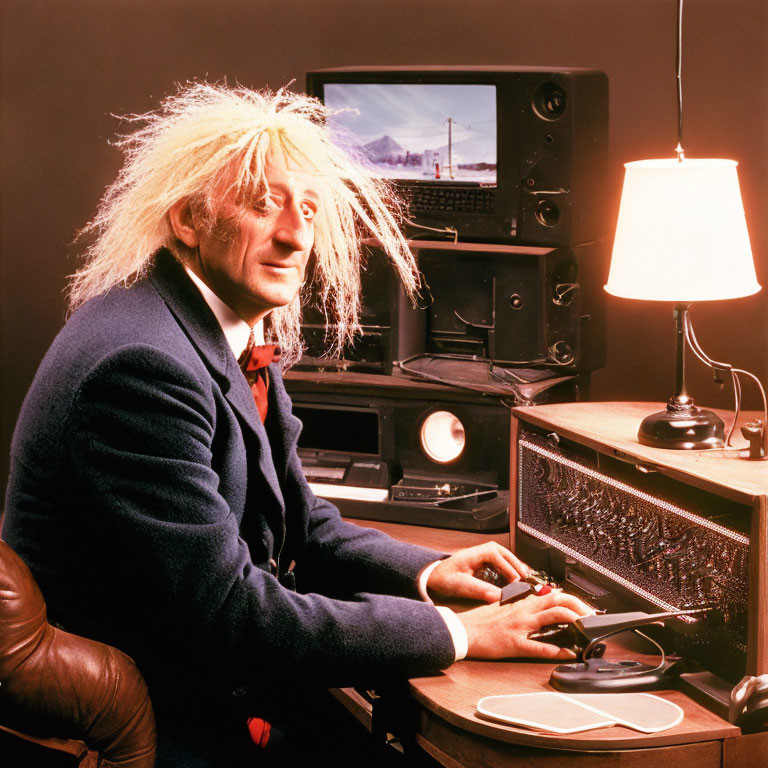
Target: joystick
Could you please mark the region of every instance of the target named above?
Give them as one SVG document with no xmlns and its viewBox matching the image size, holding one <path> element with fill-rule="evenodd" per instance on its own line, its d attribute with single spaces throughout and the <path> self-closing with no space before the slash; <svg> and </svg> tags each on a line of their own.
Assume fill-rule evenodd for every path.
<svg viewBox="0 0 768 768">
<path fill-rule="evenodd" d="M 579 662 L 583 660 L 583 653 L 588 644 L 588 640 L 574 623 L 558 623 L 545 626 L 528 634 L 528 639 L 546 643 L 570 650 L 575 654 Z M 605 651 L 604 643 L 598 643 L 592 650 L 591 656 L 595 658 L 601 658 Z"/>
<path fill-rule="evenodd" d="M 607 661 L 601 659 L 605 651 L 604 640 L 618 633 L 679 616 L 705 613 L 709 608 L 694 609 L 652 614 L 634 612 L 584 616 L 572 623 L 551 625 L 529 634 L 528 638 L 569 648 L 577 655 L 577 663 L 557 666 L 550 677 L 550 684 L 557 690 L 569 692 L 613 692 L 647 690 L 667 686 L 665 674 L 669 665 L 661 646 L 646 635 L 641 635 L 656 645 L 661 655 L 661 660 L 655 667 L 633 660 Z"/>
</svg>

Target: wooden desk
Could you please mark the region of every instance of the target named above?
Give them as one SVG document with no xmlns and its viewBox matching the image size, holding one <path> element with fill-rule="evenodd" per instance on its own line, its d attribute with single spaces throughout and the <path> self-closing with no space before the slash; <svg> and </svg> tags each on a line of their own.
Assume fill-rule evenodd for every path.
<svg viewBox="0 0 768 768">
<path fill-rule="evenodd" d="M 440 764 L 448 768 L 509 768 L 553 768 L 566 765 L 570 768 L 642 768 L 649 766 L 673 766 L 677 768 L 768 768 L 768 733 L 742 736 L 740 730 L 677 691 L 660 691 L 655 694 L 681 706 L 685 717 L 678 726 L 658 734 L 644 734 L 619 726 L 570 735 L 554 735 L 494 723 L 475 715 L 476 702 L 484 696 L 547 690 L 552 664 L 527 661 L 482 662 L 465 660 L 437 675 L 410 680 L 410 692 L 416 707 L 415 743 Z M 502 534 L 490 536 L 396 524 L 354 520 L 356 524 L 378 528 L 398 539 L 448 552 L 492 538 L 503 544 L 508 542 Z M 335 694 L 370 729 L 370 716 L 354 691 L 345 689 Z"/>
<path fill-rule="evenodd" d="M 404 524 L 346 518 L 346 521 L 365 527 L 375 528 L 384 532 L 396 539 L 405 542 L 431 548 L 446 553 L 452 553 L 459 549 L 490 541 L 496 541 L 504 546 L 509 547 L 510 537 L 508 532 L 487 533 L 459 531 L 455 530 L 424 527 Z"/>
<path fill-rule="evenodd" d="M 555 735 L 494 723 L 475 715 L 476 702 L 483 696 L 551 690 L 547 683 L 552 664 L 547 663 L 462 661 L 439 675 L 411 680 L 411 692 L 419 707 L 416 743 L 447 768 L 480 764 L 485 767 L 508 766 L 512 758 L 520 759 L 522 765 L 549 768 L 567 759 L 567 765 L 576 768 L 595 766 L 602 768 L 657 765 L 682 767 L 715 768 L 758 765 L 754 763 L 723 762 L 724 753 L 732 754 L 733 750 L 725 747 L 726 742 L 743 740 L 738 729 L 676 691 L 659 691 L 654 694 L 680 705 L 684 712 L 684 719 L 678 726 L 657 734 L 643 734 L 619 725 L 571 735 Z M 768 734 L 759 734 L 755 741 L 765 752 L 768 765 Z"/>
</svg>

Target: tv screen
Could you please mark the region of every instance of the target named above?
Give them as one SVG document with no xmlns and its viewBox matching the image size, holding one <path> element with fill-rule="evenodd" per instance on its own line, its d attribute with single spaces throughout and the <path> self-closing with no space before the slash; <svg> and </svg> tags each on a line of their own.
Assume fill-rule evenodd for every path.
<svg viewBox="0 0 768 768">
<path fill-rule="evenodd" d="M 329 120 L 331 129 L 343 131 L 357 144 L 358 148 L 383 176 L 397 181 L 418 181 L 470 183 L 486 186 L 497 186 L 497 135 L 496 86 L 475 84 L 326 83 L 324 87 L 324 103 L 333 110 L 341 110 Z"/>
</svg>

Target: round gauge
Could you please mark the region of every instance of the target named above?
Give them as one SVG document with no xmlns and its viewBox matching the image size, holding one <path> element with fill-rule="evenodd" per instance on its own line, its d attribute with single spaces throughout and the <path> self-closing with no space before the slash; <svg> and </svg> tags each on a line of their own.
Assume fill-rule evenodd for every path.
<svg viewBox="0 0 768 768">
<path fill-rule="evenodd" d="M 459 457 L 465 448 L 466 438 L 464 426 L 456 415 L 448 411 L 434 411 L 425 418 L 422 424 L 420 432 L 420 443 L 423 450 L 429 458 L 436 462 L 445 463 L 452 461 Z"/>
</svg>

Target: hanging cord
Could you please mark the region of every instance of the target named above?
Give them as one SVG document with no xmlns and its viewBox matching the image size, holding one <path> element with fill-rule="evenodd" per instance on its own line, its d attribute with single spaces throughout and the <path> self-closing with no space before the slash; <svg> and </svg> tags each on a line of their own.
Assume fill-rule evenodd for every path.
<svg viewBox="0 0 768 768">
<path fill-rule="evenodd" d="M 663 670 L 666 663 L 666 655 L 663 648 L 656 640 L 635 628 L 634 633 L 648 641 L 656 647 L 660 655 L 660 661 L 656 667 L 646 671 L 645 674 L 652 674 L 660 670 Z"/>
<path fill-rule="evenodd" d="M 757 386 L 761 394 L 763 409 L 763 418 L 762 425 L 763 431 L 768 430 L 768 401 L 766 398 L 766 393 L 761 383 L 757 377 L 748 371 L 741 369 L 733 369 L 734 380 L 738 380 L 736 375 L 740 374 L 749 377 Z M 764 431 L 763 442 L 764 456 L 765 457 L 766 440 Z"/>
<path fill-rule="evenodd" d="M 683 161 L 685 156 L 682 144 L 683 140 L 683 107 L 682 84 L 681 70 L 682 66 L 682 32 L 683 10 L 683 0 L 678 0 L 677 25 L 676 62 L 675 66 L 677 87 L 678 119 L 678 143 L 676 148 L 677 158 L 679 162 Z"/>
</svg>

